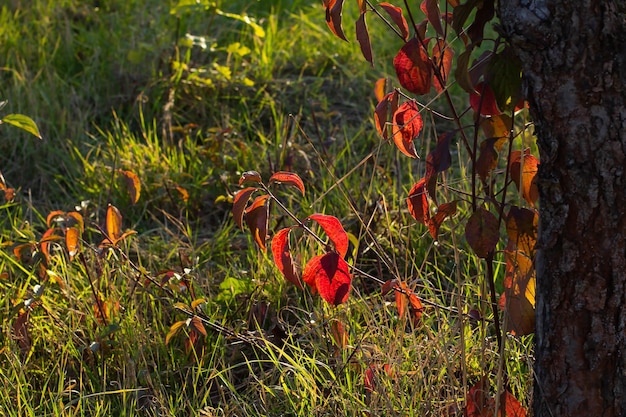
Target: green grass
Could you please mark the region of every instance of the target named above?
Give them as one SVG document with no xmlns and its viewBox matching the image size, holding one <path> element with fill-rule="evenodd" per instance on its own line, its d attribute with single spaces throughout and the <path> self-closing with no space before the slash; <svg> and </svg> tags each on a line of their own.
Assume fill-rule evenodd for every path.
<svg viewBox="0 0 626 417">
<path fill-rule="evenodd" d="M 410 161 L 379 139 L 373 127 L 373 81 L 390 71 L 389 59 L 400 44 L 394 39 L 385 40 L 382 26 L 372 22 L 372 34 L 379 38 L 374 69 L 361 58 L 357 44 L 341 42 L 328 33 L 321 5 L 300 1 L 232 2 L 169 13 L 176 2 L 126 0 L 101 2 L 36 0 L 0 8 L 0 100 L 10 101 L 0 114 L 23 113 L 35 119 L 44 137 L 43 142 L 12 127 L 0 125 L 0 166 L 8 186 L 18 189 L 16 200 L 0 205 L 0 318 L 0 414 L 9 416 L 208 415 L 224 416 L 307 415 L 441 415 L 444 410 L 462 410 L 468 388 L 484 374 L 490 374 L 494 386 L 501 357 L 509 377 L 508 387 L 525 406 L 530 402 L 531 338 L 508 338 L 503 356 L 498 351 L 491 322 L 472 323 L 465 313 L 473 308 L 492 321 L 482 263 L 472 255 L 461 234 L 469 209 L 462 204 L 456 217 L 445 222 L 437 244 L 406 212 L 405 195 L 425 169 L 424 160 Z M 392 293 L 382 297 L 379 282 L 357 275 L 349 302 L 334 309 L 309 292 L 285 283 L 268 255 L 259 252 L 250 237 L 235 228 L 230 212 L 241 172 L 257 169 L 265 180 L 276 170 L 294 170 L 306 181 L 306 196 L 281 188 L 276 194 L 300 219 L 318 211 L 337 216 L 357 241 L 350 258 L 364 272 L 381 280 L 401 278 L 429 303 L 418 324 L 398 315 Z M 48 240 L 50 259 L 44 264 L 41 245 L 49 212 L 79 210 L 86 222 L 79 256 L 70 257 L 62 238 Z M 137 231 L 110 250 L 100 248 L 109 203 L 117 207 L 123 216 L 123 229 Z M 184 343 L 195 328 L 183 325 L 166 345 L 166 336 L 175 322 L 188 320 L 192 302 L 201 300 L 194 312 L 203 318 L 206 332 L 192 348 Z M 445 193 L 468 189 L 465 162 L 460 158 Z M 141 180 L 141 196 L 134 205 L 119 170 L 133 171 Z M 434 126 L 430 126 L 417 144 L 425 156 L 436 138 Z M 320 252 L 319 245 L 300 240 L 301 263 Z M 394 372 L 374 371 L 375 390 L 365 390 L 364 374 L 369 367 L 380 370 L 387 363 Z M 331 335 L 336 320 L 345 325 L 347 344 L 340 348 Z M 291 223 L 285 215 L 276 210 L 272 231 Z M 250 16 L 258 27 L 248 24 L 225 13 Z M 343 16 L 351 23 L 357 12 L 351 3 Z M 504 267 L 498 264 L 500 286 Z"/>
</svg>

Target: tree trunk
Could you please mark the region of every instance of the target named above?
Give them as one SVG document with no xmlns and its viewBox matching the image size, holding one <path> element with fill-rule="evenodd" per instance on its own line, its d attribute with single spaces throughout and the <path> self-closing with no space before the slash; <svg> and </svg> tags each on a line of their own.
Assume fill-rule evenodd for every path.
<svg viewBox="0 0 626 417">
<path fill-rule="evenodd" d="M 503 30 L 523 63 L 524 81 L 537 136 L 541 162 L 538 175 L 540 195 L 540 222 L 537 248 L 536 329 L 534 417 L 555 416 L 626 416 L 626 90 L 626 2 L 622 0 L 500 0 L 498 10 Z"/>
</svg>

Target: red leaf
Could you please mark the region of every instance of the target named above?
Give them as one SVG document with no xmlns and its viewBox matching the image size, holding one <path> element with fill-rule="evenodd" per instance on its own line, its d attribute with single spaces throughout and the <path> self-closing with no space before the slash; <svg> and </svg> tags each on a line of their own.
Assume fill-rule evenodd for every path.
<svg viewBox="0 0 626 417">
<path fill-rule="evenodd" d="M 281 183 L 293 186 L 298 188 L 303 195 L 305 194 L 305 189 L 304 184 L 301 178 L 297 174 L 290 172 L 280 171 L 282 172 L 277 172 L 270 177 L 269 182 L 270 185 L 274 183 Z"/>
<path fill-rule="evenodd" d="M 342 17 L 342 12 L 343 0 L 331 0 L 326 3 L 326 22 L 329 28 L 334 35 L 345 41 L 347 41 L 343 31 L 341 23 Z"/>
<path fill-rule="evenodd" d="M 439 206 L 437 212 L 434 217 L 428 219 L 427 223 L 430 233 L 434 240 L 438 240 L 438 235 L 439 229 L 445 218 L 452 216 L 456 213 L 456 201 L 451 201 L 453 202 L 444 203 Z"/>
<path fill-rule="evenodd" d="M 473 110 L 483 116 L 489 116 L 498 115 L 502 113 L 498 108 L 495 96 L 492 89 L 486 83 L 481 82 L 476 85 L 474 92 L 470 93 L 470 105 Z"/>
<path fill-rule="evenodd" d="M 388 118 L 390 113 L 393 114 L 397 111 L 398 107 L 398 92 L 394 90 L 393 92 L 389 93 L 382 98 L 376 107 L 374 115 L 376 128 L 380 135 L 386 140 L 388 139 Z"/>
<path fill-rule="evenodd" d="M 284 228 L 275 234 L 272 240 L 271 248 L 274 260 L 278 268 L 286 280 L 294 284 L 300 289 L 302 289 L 302 284 L 299 278 L 290 253 L 289 234 L 292 228 Z"/>
<path fill-rule="evenodd" d="M 373 67 L 373 60 L 372 49 L 369 35 L 365 19 L 365 12 L 362 12 L 356 22 L 356 37 L 363 55 L 367 62 L 369 62 Z"/>
<path fill-rule="evenodd" d="M 348 236 L 339 220 L 333 216 L 321 214 L 314 214 L 306 218 L 316 222 L 320 225 L 326 234 L 333 243 L 336 250 L 342 258 L 345 258 L 348 250 L 349 242 Z"/>
<path fill-rule="evenodd" d="M 468 391 L 464 413 L 464 417 L 493 417 L 496 413 L 496 401 L 489 393 L 488 379 L 484 377 L 478 382 Z M 499 409 L 496 417 L 526 417 L 526 411 L 515 397 L 508 391 L 503 391 L 500 397 L 500 403 L 504 410 L 504 416 Z"/>
<path fill-rule="evenodd" d="M 438 93 L 440 93 L 444 90 L 451 71 L 454 54 L 453 50 L 443 39 L 439 39 L 433 49 L 433 62 L 442 80 L 442 84 L 439 80 L 436 71 L 433 71 L 433 83 Z"/>
<path fill-rule="evenodd" d="M 265 243 L 267 236 L 267 232 L 269 212 L 269 206 L 267 202 L 269 195 L 261 195 L 256 198 L 251 205 L 245 212 L 245 220 L 255 241 L 260 248 L 264 250 L 266 249 Z"/>
<path fill-rule="evenodd" d="M 432 68 L 430 60 L 424 47 L 417 38 L 412 38 L 404 45 L 394 59 L 394 67 L 400 83 L 402 87 L 415 94 L 420 95 L 426 94 L 430 91 L 432 76 Z"/>
<path fill-rule="evenodd" d="M 423 12 L 426 16 L 429 22 L 434 28 L 438 35 L 444 37 L 445 35 L 443 28 L 441 24 L 441 17 L 438 0 L 424 0 L 420 7 Z"/>
<path fill-rule="evenodd" d="M 24 355 L 29 352 L 32 346 L 32 343 L 28 328 L 29 310 L 25 310 L 20 312 L 20 313 L 15 321 L 12 326 L 13 330 L 13 337 L 19 346 L 21 351 Z"/>
<path fill-rule="evenodd" d="M 341 349 L 342 349 L 348 345 L 348 335 L 346 331 L 345 332 L 345 327 L 341 321 L 337 319 L 333 319 L 330 323 L 331 327 L 331 334 L 336 345 Z"/>
<path fill-rule="evenodd" d="M 523 154 L 519 151 L 514 151 L 511 155 L 509 169 L 511 177 L 517 186 L 523 197 L 533 208 L 539 196 L 536 182 L 536 174 L 538 170 L 539 161 L 531 154 L 529 148 L 525 149 Z"/>
<path fill-rule="evenodd" d="M 479 156 L 476 162 L 476 171 L 483 182 L 487 179 L 491 172 L 497 167 L 498 153 L 493 145 L 499 140 L 495 138 L 488 138 L 480 143 Z"/>
<path fill-rule="evenodd" d="M 398 28 L 404 40 L 407 41 L 409 37 L 409 31 L 407 22 L 403 15 L 401 7 L 397 7 L 385 2 L 381 2 L 383 3 L 379 3 L 379 6 L 384 9 Z"/>
<path fill-rule="evenodd" d="M 429 153 L 426 159 L 426 173 L 425 178 L 428 194 L 437 205 L 436 190 L 436 186 L 437 174 L 444 171 L 450 167 L 451 163 L 451 155 L 449 149 L 450 140 L 453 136 L 454 132 L 447 132 L 438 136 L 436 148 Z"/>
<path fill-rule="evenodd" d="M 465 231 L 465 236 L 469 245 L 480 258 L 486 258 L 490 252 L 494 251 L 500 238 L 499 234 L 498 219 L 491 212 L 481 207 L 470 216 L 466 224 Z"/>
<path fill-rule="evenodd" d="M 419 222 L 426 225 L 430 216 L 425 186 L 425 177 L 416 183 L 410 191 L 407 200 L 408 209 L 412 216 Z"/>
<path fill-rule="evenodd" d="M 394 142 L 402 153 L 412 158 L 418 158 L 413 141 L 419 134 L 423 127 L 423 121 L 421 116 L 414 101 L 407 101 L 401 105 L 393 115 L 393 125 L 392 132 Z"/>
<path fill-rule="evenodd" d="M 316 287 L 319 292 L 321 297 L 327 302 L 336 306 L 344 302 L 348 299 L 349 293 L 351 286 L 351 277 L 348 265 L 337 253 L 330 252 L 323 255 L 319 255 L 311 259 L 304 268 L 303 275 L 304 281 L 308 283 L 315 282 Z"/>
<path fill-rule="evenodd" d="M 405 282 L 396 283 L 395 287 L 401 290 L 395 292 L 396 305 L 401 319 L 404 316 L 408 301 L 409 310 L 411 319 L 414 325 L 418 323 L 424 309 L 418 296 L 409 288 Z"/>
<path fill-rule="evenodd" d="M 262 179 L 261 178 L 261 174 L 256 171 L 247 171 L 242 174 L 240 178 L 239 183 L 240 186 L 244 184 L 245 183 L 261 183 Z"/>
<path fill-rule="evenodd" d="M 235 196 L 234 199 L 232 211 L 235 223 L 239 228 L 243 230 L 243 217 L 245 209 L 250 197 L 258 188 L 253 187 L 249 187 L 239 191 Z"/>
</svg>

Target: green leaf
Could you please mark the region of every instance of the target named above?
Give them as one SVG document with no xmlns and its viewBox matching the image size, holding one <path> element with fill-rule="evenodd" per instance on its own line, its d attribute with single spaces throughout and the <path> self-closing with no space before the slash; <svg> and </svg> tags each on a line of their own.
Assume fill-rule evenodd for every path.
<svg viewBox="0 0 626 417">
<path fill-rule="evenodd" d="M 231 18 L 242 22 L 250 26 L 254 31 L 255 36 L 261 38 L 265 38 L 265 32 L 263 28 L 258 24 L 250 17 L 246 15 L 225 12 L 219 9 L 215 12 L 222 16 Z"/>
<path fill-rule="evenodd" d="M 508 46 L 502 51 L 492 56 L 486 71 L 486 77 L 490 80 L 489 84 L 493 90 L 499 109 L 504 110 L 512 110 L 518 102 L 521 97 L 522 73 L 521 62 Z"/>
<path fill-rule="evenodd" d="M 32 134 L 38 138 L 43 139 L 36 124 L 30 117 L 20 114 L 10 114 L 1 119 L 1 122 L 12 125 Z"/>
</svg>

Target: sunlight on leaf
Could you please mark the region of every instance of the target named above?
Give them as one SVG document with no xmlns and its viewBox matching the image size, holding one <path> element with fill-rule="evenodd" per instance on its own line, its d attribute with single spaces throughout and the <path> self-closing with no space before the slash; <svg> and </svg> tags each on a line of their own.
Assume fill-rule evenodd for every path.
<svg viewBox="0 0 626 417">
<path fill-rule="evenodd" d="M 394 59 L 393 64 L 401 86 L 410 92 L 419 95 L 427 94 L 430 90 L 432 77 L 432 68 L 430 60 L 425 49 L 417 38 L 412 38 L 403 46 Z"/>
<path fill-rule="evenodd" d="M 14 126 L 23 130 L 35 136 L 41 140 L 43 139 L 35 122 L 29 117 L 24 115 L 18 114 L 10 114 L 0 119 L 0 124 L 5 123 Z"/>
<path fill-rule="evenodd" d="M 314 256 L 306 265 L 303 272 L 303 280 L 309 284 L 314 282 L 318 292 L 323 299 L 328 303 L 336 306 L 347 301 L 351 287 L 351 276 L 348 265 L 337 253 L 332 252 L 322 255 Z"/>
<path fill-rule="evenodd" d="M 316 222 L 320 225 L 326 234 L 333 243 L 337 251 L 342 258 L 345 258 L 349 245 L 349 238 L 340 221 L 335 216 L 320 214 L 314 214 L 306 218 Z"/>
<path fill-rule="evenodd" d="M 414 139 L 418 137 L 423 127 L 423 121 L 421 116 L 414 101 L 407 101 L 399 107 L 393 116 L 393 126 L 392 131 L 394 143 L 403 154 L 412 158 L 419 158 L 415 150 Z"/>
</svg>

